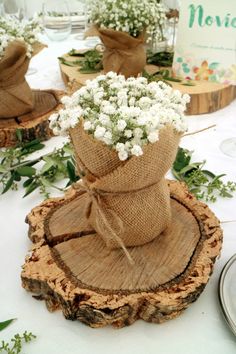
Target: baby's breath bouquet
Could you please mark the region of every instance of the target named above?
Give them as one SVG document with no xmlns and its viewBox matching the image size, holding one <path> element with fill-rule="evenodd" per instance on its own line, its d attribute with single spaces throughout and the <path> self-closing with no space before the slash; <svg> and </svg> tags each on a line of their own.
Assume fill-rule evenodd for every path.
<svg viewBox="0 0 236 354">
<path fill-rule="evenodd" d="M 143 69 L 146 63 L 146 55 L 144 45 L 146 38 L 151 38 L 154 31 L 156 37 L 162 38 L 162 27 L 166 20 L 165 10 L 162 4 L 155 0 L 131 0 L 127 1 L 121 0 L 89 0 L 89 16 L 90 20 L 97 28 L 102 41 L 105 47 L 103 59 L 103 65 L 105 72 L 113 71 L 125 75 L 126 77 L 137 76 Z"/>
<path fill-rule="evenodd" d="M 101 75 L 92 81 L 87 81 L 85 86 L 80 89 L 70 97 L 64 97 L 63 102 L 66 108 L 51 116 L 50 125 L 55 134 L 70 134 L 74 148 L 78 171 L 82 179 L 82 184 L 77 185 L 86 193 L 83 199 L 85 214 L 88 219 L 88 223 L 104 240 L 108 247 L 132 246 L 141 245 L 152 240 L 162 232 L 171 222 L 170 196 L 168 187 L 164 177 L 174 160 L 181 135 L 186 129 L 184 110 L 189 99 L 189 95 L 184 95 L 162 82 L 154 82 L 148 83 L 144 77 L 126 79 L 121 75 L 111 72 L 105 75 Z"/>
<path fill-rule="evenodd" d="M 183 114 L 190 97 L 186 94 L 182 95 L 179 90 L 174 90 L 168 85 L 162 82 L 154 82 L 148 83 L 146 78 L 142 77 L 136 78 L 128 78 L 126 81 L 124 76 L 111 72 L 106 75 L 100 75 L 93 81 L 88 80 L 85 86 L 80 89 L 70 97 L 66 96 L 61 99 L 66 108 L 61 110 L 57 113 L 53 114 L 50 119 L 50 126 L 55 135 L 68 135 L 70 128 L 73 128 L 82 120 L 84 130 L 94 138 L 100 141 L 116 151 L 120 160 L 125 160 L 131 157 L 132 155 L 139 156 L 143 154 L 143 148 L 146 144 L 158 142 L 159 136 L 159 132 L 165 125 L 170 125 L 179 133 L 186 131 L 186 123 L 184 114 Z"/>
<path fill-rule="evenodd" d="M 154 31 L 161 40 L 162 38 L 162 27 L 166 21 L 166 8 L 156 0 L 131 0 L 127 1 L 123 0 L 90 0 L 89 5 L 90 12 L 89 13 L 89 17 L 92 23 L 96 24 L 99 28 L 109 28 L 118 31 L 126 32 L 134 37 L 138 37 L 144 30 L 151 35 Z"/>
<path fill-rule="evenodd" d="M 24 20 L 20 21 L 10 16 L 5 17 L 0 17 L 0 58 L 3 57 L 5 50 L 10 42 L 17 40 L 24 42 L 27 48 L 27 56 L 30 58 L 33 52 L 33 44 L 38 41 L 38 34 L 42 31 L 42 27 L 40 23 L 39 18 L 35 16 L 32 20 Z"/>
</svg>

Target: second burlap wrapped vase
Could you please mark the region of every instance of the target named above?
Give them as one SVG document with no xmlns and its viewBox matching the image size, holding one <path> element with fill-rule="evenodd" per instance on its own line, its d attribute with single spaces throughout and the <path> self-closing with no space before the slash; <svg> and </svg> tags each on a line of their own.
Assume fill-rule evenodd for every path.
<svg viewBox="0 0 236 354">
<path fill-rule="evenodd" d="M 156 143 L 145 145 L 143 155 L 138 157 L 134 156 L 124 162 L 120 160 L 116 151 L 111 149 L 107 146 L 86 133 L 83 128 L 81 121 L 76 127 L 70 130 L 70 134 L 75 151 L 76 159 L 79 173 L 84 177 L 82 186 L 88 195 L 85 207 L 85 212 L 89 223 L 105 242 L 108 248 L 135 246 L 142 245 L 157 237 L 171 224 L 170 194 L 165 177 L 175 158 L 181 134 L 176 132 L 172 126 L 166 126 L 159 131 L 159 139 Z"/>
<path fill-rule="evenodd" d="M 7 118 L 16 117 L 29 112 L 33 110 L 33 95 L 31 90 L 28 84 L 25 79 L 25 75 L 28 69 L 30 59 L 27 56 L 27 49 L 24 43 L 20 41 L 12 41 L 8 46 L 5 51 L 3 56 L 0 60 L 0 118 Z"/>
<path fill-rule="evenodd" d="M 144 46 L 144 34 L 140 34 L 137 38 L 133 37 L 127 33 L 110 29 L 102 29 L 98 28 L 99 35 L 105 47 L 103 55 L 103 66 L 105 73 L 112 71 L 125 76 L 126 78 L 131 77 L 137 77 L 143 70 L 146 63 L 146 52 Z"/>
</svg>

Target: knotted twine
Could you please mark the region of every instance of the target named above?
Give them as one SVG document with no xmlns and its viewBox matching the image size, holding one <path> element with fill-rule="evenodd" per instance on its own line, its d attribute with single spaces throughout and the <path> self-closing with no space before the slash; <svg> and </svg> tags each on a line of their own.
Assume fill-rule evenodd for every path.
<svg viewBox="0 0 236 354">
<path fill-rule="evenodd" d="M 111 71 L 115 72 L 119 74 L 123 74 L 126 78 L 131 77 L 137 77 L 138 74 L 143 71 L 144 67 L 146 64 L 146 52 L 144 46 L 144 34 L 142 34 L 136 38 L 131 36 L 127 33 L 110 29 L 102 29 L 98 28 L 99 35 L 105 47 L 105 50 L 103 54 L 103 66 L 105 73 Z"/>
<path fill-rule="evenodd" d="M 0 118 L 7 118 L 16 117 L 29 112 L 33 110 L 33 97 L 32 92 L 30 88 L 25 79 L 25 75 L 28 69 L 29 63 L 29 59 L 26 54 L 27 53 L 27 49 L 24 43 L 20 41 L 12 41 L 8 46 L 5 51 L 4 56 L 0 60 Z"/>
<path fill-rule="evenodd" d="M 87 200 L 85 204 L 86 216 L 89 223 L 105 242 L 109 249 L 122 247 L 128 257 L 126 247 L 143 245 L 157 237 L 170 225 L 171 221 L 170 195 L 168 186 L 164 176 L 173 163 L 177 152 L 180 136 L 170 125 L 161 129 L 159 139 L 156 143 L 145 145 L 143 155 L 138 157 L 134 156 L 125 161 L 120 161 L 116 152 L 84 131 L 82 122 L 70 131 L 71 138 L 75 150 L 75 154 L 78 170 L 83 172 L 82 187 L 87 195 Z"/>
</svg>

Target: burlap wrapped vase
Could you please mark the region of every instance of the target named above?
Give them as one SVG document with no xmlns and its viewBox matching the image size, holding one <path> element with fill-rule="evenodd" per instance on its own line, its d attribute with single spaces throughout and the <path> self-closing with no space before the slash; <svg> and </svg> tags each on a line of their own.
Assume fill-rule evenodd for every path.
<svg viewBox="0 0 236 354">
<path fill-rule="evenodd" d="M 119 74 L 123 74 L 126 78 L 131 77 L 137 77 L 138 74 L 142 72 L 146 63 L 146 52 L 144 46 L 144 34 L 142 34 L 136 38 L 131 36 L 127 33 L 110 29 L 98 29 L 99 35 L 105 47 L 105 50 L 103 54 L 103 66 L 105 73 L 111 71 L 115 72 Z"/>
<path fill-rule="evenodd" d="M 31 90 L 28 84 L 25 79 L 25 75 L 28 69 L 29 63 L 29 59 L 26 54 L 27 54 L 27 49 L 24 43 L 20 41 L 14 41 L 9 44 L 5 51 L 4 56 L 0 60 L 0 118 L 7 118 L 16 117 L 29 112 L 33 110 L 33 95 Z"/>
<path fill-rule="evenodd" d="M 86 194 L 85 212 L 89 223 L 93 228 L 103 239 L 109 248 L 116 248 L 122 245 L 126 247 L 142 245 L 152 240 L 168 227 L 171 221 L 170 197 L 168 187 L 164 176 L 171 166 L 175 158 L 180 136 L 170 125 L 160 130 L 159 139 L 156 143 L 145 145 L 143 155 L 138 157 L 134 156 L 125 161 L 119 160 L 117 152 L 101 142 L 95 139 L 84 131 L 82 123 L 71 129 L 70 133 L 75 152 L 78 170 L 83 177 L 83 187 Z"/>
</svg>

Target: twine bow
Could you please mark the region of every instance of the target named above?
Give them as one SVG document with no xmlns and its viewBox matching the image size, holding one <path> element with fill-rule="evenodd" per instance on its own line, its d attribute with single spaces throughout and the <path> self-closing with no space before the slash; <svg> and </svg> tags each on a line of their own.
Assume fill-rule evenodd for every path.
<svg viewBox="0 0 236 354">
<path fill-rule="evenodd" d="M 120 233 L 124 229 L 123 222 L 121 219 L 114 211 L 110 209 L 104 208 L 103 203 L 102 196 L 109 195 L 111 194 L 111 192 L 107 192 L 96 189 L 91 189 L 87 183 L 83 178 L 83 184 L 79 184 L 78 187 L 75 184 L 75 188 L 80 188 L 78 189 L 83 190 L 87 193 L 88 199 L 87 205 L 85 207 L 85 215 L 88 220 L 92 210 L 92 206 L 94 207 L 95 215 L 96 231 L 101 234 L 103 234 L 105 226 L 106 231 L 110 234 L 112 239 L 121 247 L 124 252 L 130 263 L 130 264 L 134 264 L 134 262 L 122 240 L 114 229 L 110 224 L 106 216 L 107 211 L 112 215 L 118 226 Z"/>
</svg>

